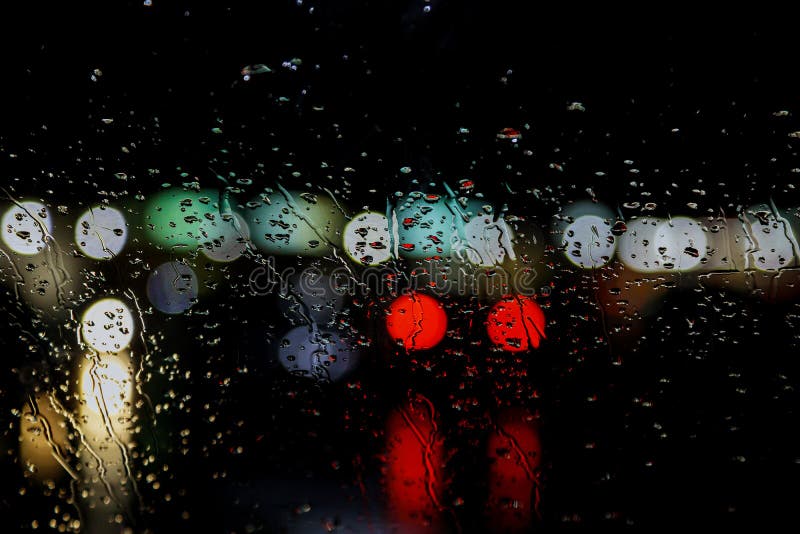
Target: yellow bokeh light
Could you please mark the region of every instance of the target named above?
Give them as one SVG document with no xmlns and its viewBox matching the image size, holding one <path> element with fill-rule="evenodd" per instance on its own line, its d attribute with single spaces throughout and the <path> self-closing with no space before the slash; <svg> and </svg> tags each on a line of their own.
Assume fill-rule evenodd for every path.
<svg viewBox="0 0 800 534">
<path fill-rule="evenodd" d="M 85 362 L 82 367 L 80 378 L 80 385 L 81 397 L 92 412 L 100 414 L 106 414 L 111 418 L 117 418 L 125 413 L 129 409 L 133 395 L 134 383 L 134 373 L 129 357 L 125 354 L 117 354 L 105 353 Z"/>
</svg>

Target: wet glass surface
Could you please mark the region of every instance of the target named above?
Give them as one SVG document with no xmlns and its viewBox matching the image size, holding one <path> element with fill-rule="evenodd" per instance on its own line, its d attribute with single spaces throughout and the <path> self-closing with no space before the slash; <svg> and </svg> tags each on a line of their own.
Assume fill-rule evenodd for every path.
<svg viewBox="0 0 800 534">
<path fill-rule="evenodd" d="M 0 530 L 79 532 L 529 532 L 747 526 L 771 529 L 793 524 L 800 462 L 797 422 L 800 232 L 799 83 L 791 57 L 796 32 L 776 21 L 730 25 L 680 15 L 673 21 L 465 1 L 363 2 L 172 3 L 147 0 L 113 5 L 25 6 L 7 19 L 37 26 L 3 49 L 3 84 L 10 92 L 0 106 L 0 348 Z"/>
</svg>

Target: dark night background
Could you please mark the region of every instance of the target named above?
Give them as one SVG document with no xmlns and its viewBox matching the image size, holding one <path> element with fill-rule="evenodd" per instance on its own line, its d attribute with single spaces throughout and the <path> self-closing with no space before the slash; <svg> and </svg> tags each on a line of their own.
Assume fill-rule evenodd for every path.
<svg viewBox="0 0 800 534">
<path fill-rule="evenodd" d="M 38 193 L 81 198 L 102 189 L 125 196 L 154 190 L 182 169 L 216 187 L 210 168 L 253 178 L 255 191 L 279 177 L 287 183 L 327 182 L 327 175 L 351 166 L 349 204 L 380 206 L 385 194 L 416 189 L 408 180 L 471 177 L 488 198 L 545 225 L 561 203 L 586 196 L 586 187 L 610 207 L 640 196 L 630 181 L 644 182 L 663 212 L 681 211 L 697 186 L 707 191 L 700 209 L 736 209 L 773 196 L 778 206 L 797 207 L 800 200 L 785 187 L 797 181 L 797 141 L 786 134 L 799 130 L 800 79 L 797 75 L 797 34 L 783 13 L 757 20 L 744 12 L 735 23 L 696 13 L 668 12 L 665 6 L 624 14 L 567 6 L 557 9 L 530 2 L 430 1 L 342 1 L 186 3 L 154 0 L 151 7 L 138 2 L 28 4 L 5 16 L 0 68 L 4 96 L 0 106 L 0 185 L 19 177 Z M 644 319 L 643 336 L 635 343 L 595 344 L 598 324 L 575 319 L 597 311 L 565 289 L 590 292 L 592 285 L 575 273 L 555 276 L 550 341 L 526 363 L 538 399 L 520 401 L 541 413 L 545 463 L 541 530 L 764 526 L 795 523 L 800 446 L 795 436 L 798 375 L 796 305 L 686 288 L 671 292 L 657 313 Z M 218 295 L 206 305 L 222 324 L 218 359 L 190 335 L 202 331 L 202 318 L 178 317 L 164 321 L 162 352 L 179 351 L 196 378 L 176 386 L 192 392 L 194 412 L 170 415 L 177 428 L 192 427 L 188 455 L 165 451 L 176 499 L 164 504 L 154 492 L 139 527 L 161 532 L 185 528 L 240 532 L 246 523 L 277 531 L 282 487 L 304 479 L 335 495 L 338 482 L 363 478 L 376 500 L 382 417 L 410 387 L 440 403 L 444 423 L 452 423 L 456 492 L 480 503 L 481 433 L 457 428 L 450 395 L 473 395 L 486 401 L 469 415 L 479 421 L 498 395 L 488 375 L 458 393 L 458 378 L 434 379 L 410 367 L 387 365 L 378 342 L 375 362 L 358 371 L 364 397 L 342 387 L 317 388 L 288 380 L 268 357 L 263 332 L 281 333 L 272 302 L 242 299 L 233 304 Z M 6 429 L 27 385 L 16 370 L 48 356 L 27 353 L 13 323 L 0 325 L 0 346 L 7 364 L 0 373 L 0 421 Z M 19 466 L 0 461 L 0 524 L 11 532 L 53 503 L 31 491 L 20 497 Z M 431 359 L 462 346 L 482 366 L 481 332 L 460 319 L 466 341 L 450 340 Z M 241 68 L 261 62 L 275 71 L 243 82 Z M 518 146 L 496 139 L 506 126 L 524 133 Z M 461 527 L 480 524 L 480 509 L 464 507 Z M 524 190 L 550 187 L 558 203 L 534 198 Z M 204 402 L 217 407 L 216 427 L 202 419 Z M 379 337 L 379 329 L 360 311 L 359 327 Z M 441 366 L 458 377 L 460 362 L 446 357 Z M 294 57 L 303 60 L 296 72 L 280 65 Z M 288 161 L 305 176 L 298 181 L 285 169 Z M 633 397 L 653 402 L 648 410 L 630 402 Z M 309 417 L 308 407 L 321 407 L 325 417 Z M 123 185 L 112 178 L 120 170 L 131 178 Z M 343 428 L 344 413 L 353 414 L 357 422 Z M 571 102 L 581 102 L 587 111 L 567 111 Z M 217 431 L 225 433 L 224 444 L 211 445 Z M 411 177 L 398 172 L 403 165 L 415 169 Z M 178 433 L 155 438 L 173 444 Z M 167 384 L 149 384 L 155 396 Z M 655 422 L 670 436 L 659 440 Z M 232 377 L 232 385 L 220 387 L 221 377 Z M 115 118 L 109 128 L 99 118 Z M 244 454 L 230 453 L 240 443 Z"/>
</svg>

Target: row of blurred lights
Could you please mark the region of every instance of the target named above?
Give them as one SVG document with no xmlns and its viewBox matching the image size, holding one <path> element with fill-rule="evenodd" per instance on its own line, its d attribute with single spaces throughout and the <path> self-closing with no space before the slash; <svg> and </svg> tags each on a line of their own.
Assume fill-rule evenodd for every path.
<svg viewBox="0 0 800 534">
<path fill-rule="evenodd" d="M 251 244 L 268 255 L 299 256 L 323 256 L 340 249 L 359 265 L 376 266 L 394 259 L 452 259 L 485 267 L 501 265 L 508 260 L 514 262 L 540 244 L 541 229 L 519 217 L 509 217 L 480 202 L 417 192 L 402 197 L 384 213 L 365 211 L 349 218 L 341 205 L 333 199 L 312 194 L 283 191 L 249 203 L 235 212 L 225 194 L 215 190 L 190 191 L 169 189 L 152 196 L 137 217 L 134 227 L 144 230 L 145 240 L 176 255 L 200 251 L 212 261 L 229 262 L 241 257 Z M 798 263 L 795 226 L 771 205 L 756 205 L 733 218 L 639 217 L 625 223 L 611 209 L 599 203 L 577 202 L 566 207 L 551 224 L 551 246 L 561 247 L 565 258 L 578 268 L 591 269 L 607 265 L 615 256 L 628 268 L 645 273 L 733 270 L 775 271 Z M 86 210 L 74 224 L 74 239 L 81 254 L 94 259 L 110 259 L 119 254 L 127 243 L 130 226 L 122 209 L 103 205 Z M 11 206 L 2 216 L 2 241 L 14 254 L 40 255 L 53 231 L 53 217 L 42 202 L 24 201 Z"/>
<path fill-rule="evenodd" d="M 359 345 L 348 340 L 346 336 L 332 328 L 320 325 L 312 314 L 309 325 L 296 327 L 283 336 L 279 349 L 279 360 L 286 369 L 293 373 L 335 381 L 350 373 L 356 367 L 359 354 Z M 444 339 L 448 324 L 447 313 L 441 301 L 424 293 L 412 292 L 398 296 L 388 307 L 385 320 L 386 331 L 391 339 L 408 351 L 433 349 Z M 488 311 L 487 335 L 498 349 L 510 352 L 519 352 L 539 347 L 541 340 L 545 338 L 545 316 L 540 306 L 531 297 L 505 296 Z M 127 350 L 133 341 L 136 328 L 136 320 L 129 306 L 119 298 L 107 297 L 95 301 L 82 314 L 80 340 L 93 352 L 100 354 L 115 354 Z"/>
<path fill-rule="evenodd" d="M 373 267 L 396 259 L 449 259 L 489 268 L 513 263 L 529 265 L 544 254 L 543 231 L 518 217 L 507 217 L 477 200 L 421 193 L 400 194 L 384 213 L 366 211 L 350 218 L 335 198 L 282 190 L 259 198 L 234 211 L 227 191 L 168 188 L 151 196 L 140 209 L 102 205 L 87 209 L 74 225 L 74 243 L 82 255 L 97 260 L 111 260 L 122 252 L 132 231 L 141 232 L 147 242 L 174 255 L 200 252 L 214 262 L 232 262 L 248 251 L 287 256 L 321 256 L 343 249 L 356 264 Z M 770 272 L 797 264 L 797 242 L 792 224 L 773 206 L 757 206 L 734 218 L 719 218 L 708 221 L 682 216 L 669 218 L 641 217 L 625 223 L 605 205 L 579 201 L 564 208 L 552 221 L 550 247 L 558 248 L 572 265 L 584 269 L 598 269 L 610 263 L 615 255 L 626 268 L 643 273 L 761 270 Z M 357 361 L 358 347 L 344 341 L 336 330 L 318 326 L 327 322 L 309 307 L 309 324 L 287 332 L 279 349 L 279 360 L 290 372 L 335 380 L 349 373 Z M 390 337 L 407 350 L 431 349 L 444 338 L 448 324 L 443 304 L 430 295 L 416 292 L 399 296 L 388 308 L 385 326 Z M 487 334 L 497 348 L 511 352 L 535 349 L 544 335 L 544 314 L 532 298 L 506 295 L 492 308 L 487 321 Z M 2 242 L 15 254 L 30 256 L 45 253 L 54 241 L 53 215 L 42 202 L 27 200 L 13 203 L 2 216 Z M 83 313 L 81 339 L 92 349 L 101 353 L 117 353 L 129 347 L 135 331 L 134 315 L 124 301 L 116 297 L 96 300 Z M 184 262 L 168 261 L 151 270 L 147 282 L 147 297 L 154 307 L 165 314 L 180 314 L 196 303 L 199 289 L 197 274 Z M 133 225 L 127 221 L 126 212 L 137 217 Z"/>
<path fill-rule="evenodd" d="M 278 358 L 283 367 L 293 374 L 323 381 L 337 381 L 350 374 L 358 365 L 362 345 L 351 341 L 347 335 L 325 326 L 320 327 L 312 316 L 311 325 L 296 327 L 283 336 L 279 349 Z M 389 338 L 406 351 L 428 350 L 437 346 L 446 336 L 448 325 L 448 315 L 441 301 L 425 293 L 411 292 L 395 298 L 386 310 L 385 327 Z M 486 323 L 486 333 L 496 349 L 508 352 L 521 352 L 538 348 L 545 337 L 545 316 L 541 307 L 531 297 L 508 295 L 499 300 L 489 311 Z"/>
<path fill-rule="evenodd" d="M 293 256 L 319 256 L 341 249 L 358 264 L 375 266 L 401 256 L 408 259 L 450 258 L 484 267 L 501 266 L 505 263 L 536 260 L 544 249 L 541 230 L 515 216 L 508 221 L 491 206 L 469 199 L 416 192 L 399 196 L 386 213 L 365 212 L 349 218 L 337 200 L 309 193 L 284 191 L 260 198 L 234 212 L 227 191 L 167 189 L 147 199 L 133 226 L 144 232 L 145 240 L 173 255 L 200 251 L 212 261 L 232 262 L 254 246 L 266 254 Z M 736 217 L 705 222 L 684 216 L 668 218 L 642 217 L 625 223 L 607 207 L 597 203 L 579 202 L 567 206 L 553 221 L 551 246 L 560 248 L 570 264 L 589 270 L 607 265 L 616 254 L 622 264 L 637 272 L 762 270 L 771 271 L 795 265 L 797 242 L 792 224 L 769 206 L 757 206 Z M 121 253 L 127 242 L 130 228 L 123 209 L 102 205 L 87 209 L 74 224 L 74 240 L 80 253 L 92 259 L 109 260 Z M 23 255 L 41 254 L 53 238 L 53 218 L 45 204 L 31 200 L 14 203 L 2 216 L 2 241 L 12 252 Z M 161 313 L 183 313 L 197 300 L 198 278 L 189 265 L 176 261 L 164 263 L 151 271 L 147 286 L 148 299 Z"/>
</svg>

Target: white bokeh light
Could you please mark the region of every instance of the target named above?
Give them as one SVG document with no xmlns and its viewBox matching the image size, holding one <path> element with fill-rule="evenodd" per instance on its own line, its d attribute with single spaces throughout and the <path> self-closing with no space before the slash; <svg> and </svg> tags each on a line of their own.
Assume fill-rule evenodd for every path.
<svg viewBox="0 0 800 534">
<path fill-rule="evenodd" d="M 630 221 L 626 233 L 621 237 L 619 245 L 619 257 L 624 264 L 635 271 L 648 272 L 688 271 L 698 268 L 707 254 L 708 238 L 700 222 L 690 218 L 680 216 L 667 220 L 652 218 L 643 218 Z"/>
<path fill-rule="evenodd" d="M 453 244 L 453 253 L 461 259 L 482 267 L 489 267 L 502 264 L 506 257 L 513 261 L 516 257 L 512 242 L 513 237 L 510 229 L 502 217 L 496 220 L 489 214 L 481 213 L 470 218 L 469 222 L 464 224 L 462 230 L 465 242 Z"/>
<path fill-rule="evenodd" d="M 79 217 L 75 226 L 75 241 L 83 254 L 93 259 L 110 259 L 120 253 L 126 244 L 128 232 L 125 218 L 122 212 L 112 207 L 96 206 L 88 210 Z"/>
<path fill-rule="evenodd" d="M 627 224 L 627 229 L 619 239 L 618 250 L 618 257 L 625 266 L 639 272 L 656 272 L 661 269 L 660 261 L 653 243 L 657 226 L 663 222 L 659 219 L 650 217 L 631 220 Z"/>
<path fill-rule="evenodd" d="M 129 346 L 134 334 L 134 318 L 128 306 L 120 300 L 115 298 L 105 298 L 94 303 L 84 312 L 81 327 L 81 336 L 84 342 L 99 352 L 117 352 Z"/>
<path fill-rule="evenodd" d="M 4 214 L 2 218 L 2 240 L 14 252 L 25 255 L 36 255 L 46 248 L 46 234 L 51 234 L 53 230 L 51 217 L 48 210 L 43 204 L 33 201 L 25 201 L 10 207 Z"/>
<path fill-rule="evenodd" d="M 746 248 L 745 253 L 745 268 L 752 268 L 763 271 L 776 271 L 789 266 L 796 266 L 795 251 L 797 239 L 790 224 L 776 211 L 765 205 L 757 205 L 745 211 L 742 223 L 742 239 Z"/>
<path fill-rule="evenodd" d="M 660 256 L 661 268 L 667 270 L 689 271 L 697 268 L 706 256 L 707 236 L 699 222 L 687 217 L 676 217 L 664 222 L 656 227 L 653 244 L 656 253 Z"/>
<path fill-rule="evenodd" d="M 214 261 L 221 262 L 231 262 L 241 257 L 246 250 L 250 239 L 250 229 L 244 218 L 235 212 L 230 220 L 221 220 L 216 225 L 205 224 L 201 225 L 200 233 L 209 236 L 200 249 L 205 256 Z"/>
<path fill-rule="evenodd" d="M 391 259 L 391 244 L 388 220 L 385 215 L 374 212 L 365 212 L 355 217 L 345 226 L 343 240 L 345 249 L 353 260 L 366 265 L 377 265 Z"/>
<path fill-rule="evenodd" d="M 702 267 L 702 271 L 711 273 L 733 271 L 742 268 L 745 248 L 741 221 L 735 218 L 726 218 L 721 217 L 710 219 L 704 223 L 706 229 L 707 247 L 707 260 Z"/>
<path fill-rule="evenodd" d="M 609 219 L 594 215 L 583 215 L 578 217 L 564 229 L 563 240 L 564 252 L 568 260 L 575 265 L 587 269 L 604 266 L 610 261 L 616 250 L 616 240 L 611 231 L 611 223 Z"/>
</svg>

